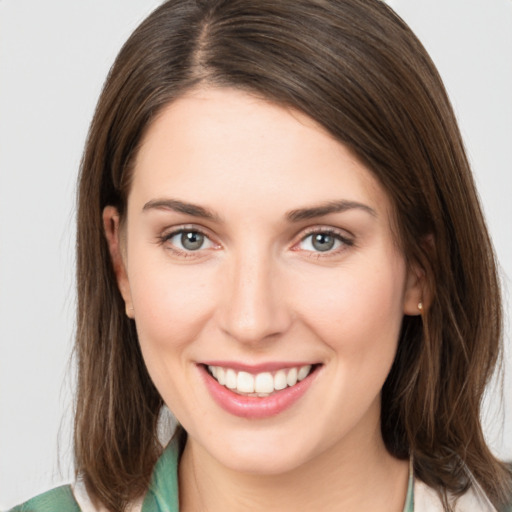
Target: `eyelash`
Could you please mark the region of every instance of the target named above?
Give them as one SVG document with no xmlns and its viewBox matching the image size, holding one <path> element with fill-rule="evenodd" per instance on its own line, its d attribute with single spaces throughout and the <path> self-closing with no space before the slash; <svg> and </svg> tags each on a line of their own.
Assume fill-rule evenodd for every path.
<svg viewBox="0 0 512 512">
<path fill-rule="evenodd" d="M 314 235 L 325 235 L 333 237 L 335 241 L 339 242 L 343 245 L 333 250 L 319 251 L 312 251 L 308 250 L 304 251 L 310 257 L 318 259 L 337 255 L 348 247 L 351 247 L 355 245 L 354 239 L 333 228 L 311 228 L 293 245 L 292 250 L 297 251 L 301 250 L 294 248 Z M 171 239 L 178 235 L 182 235 L 185 233 L 196 233 L 202 235 L 214 245 L 219 246 L 212 241 L 210 236 L 204 231 L 196 226 L 192 227 L 182 226 L 168 233 L 164 233 L 158 237 L 158 243 L 162 245 L 166 245 L 171 251 L 180 256 L 187 258 L 194 257 L 198 257 L 200 252 L 206 249 L 190 250 L 185 250 L 178 248 L 173 244 L 169 243 Z"/>
<path fill-rule="evenodd" d="M 206 232 L 201 229 L 197 227 L 191 227 L 183 226 L 168 233 L 164 233 L 158 237 L 159 244 L 163 245 L 165 244 L 167 248 L 179 256 L 187 258 L 200 256 L 199 255 L 202 249 L 198 249 L 197 251 L 189 250 L 185 250 L 178 248 L 174 245 L 169 242 L 174 237 L 178 235 L 182 235 L 185 233 L 196 233 L 202 235 L 205 239 L 210 241 L 211 244 L 216 245 L 211 239 L 211 238 Z"/>
<path fill-rule="evenodd" d="M 346 235 L 345 233 L 333 228 L 323 228 L 311 228 L 303 235 L 298 243 L 294 244 L 295 247 L 314 235 L 327 235 L 333 237 L 337 241 L 341 243 L 341 247 L 332 250 L 330 249 L 324 252 L 320 251 L 305 251 L 308 255 L 310 257 L 317 259 L 322 258 L 326 258 L 338 255 L 349 247 L 353 247 L 355 243 L 354 239 Z"/>
</svg>

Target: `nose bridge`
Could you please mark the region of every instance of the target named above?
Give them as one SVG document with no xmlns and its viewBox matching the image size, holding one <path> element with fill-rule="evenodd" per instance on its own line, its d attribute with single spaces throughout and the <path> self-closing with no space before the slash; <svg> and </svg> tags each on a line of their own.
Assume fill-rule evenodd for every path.
<svg viewBox="0 0 512 512">
<path fill-rule="evenodd" d="M 227 273 L 226 294 L 223 303 L 223 330 L 231 336 L 241 342 L 254 343 L 282 333 L 287 329 L 290 317 L 280 284 L 278 266 L 270 251 L 259 247 L 252 246 L 240 251 L 231 258 L 229 271 Z"/>
</svg>

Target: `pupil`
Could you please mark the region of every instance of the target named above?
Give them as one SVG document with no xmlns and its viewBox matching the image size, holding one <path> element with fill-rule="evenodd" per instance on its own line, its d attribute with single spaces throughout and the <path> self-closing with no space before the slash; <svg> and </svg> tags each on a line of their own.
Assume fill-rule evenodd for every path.
<svg viewBox="0 0 512 512">
<path fill-rule="evenodd" d="M 319 233 L 314 236 L 312 243 L 315 249 L 319 251 L 327 251 L 331 249 L 334 245 L 335 239 L 331 235 L 323 233 Z"/>
<path fill-rule="evenodd" d="M 200 233 L 196 232 L 186 232 L 181 235 L 181 242 L 183 247 L 188 250 L 196 250 L 200 248 L 203 244 L 204 240 L 204 236 Z"/>
</svg>

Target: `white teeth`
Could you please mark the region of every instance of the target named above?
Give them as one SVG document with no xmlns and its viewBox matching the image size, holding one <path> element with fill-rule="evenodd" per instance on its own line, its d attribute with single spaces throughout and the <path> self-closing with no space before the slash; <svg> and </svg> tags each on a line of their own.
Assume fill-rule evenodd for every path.
<svg viewBox="0 0 512 512">
<path fill-rule="evenodd" d="M 236 389 L 237 387 L 237 375 L 235 371 L 231 369 L 227 369 L 226 372 L 225 377 L 226 381 L 225 386 L 230 389 Z"/>
<path fill-rule="evenodd" d="M 248 372 L 242 371 L 235 371 L 234 369 L 217 366 L 208 366 L 210 373 L 220 384 L 237 393 L 244 394 L 251 396 L 265 397 L 271 394 L 275 391 L 279 391 L 295 385 L 300 381 L 304 379 L 311 373 L 312 365 L 304 365 L 304 366 L 278 370 L 273 374 L 270 372 L 264 372 L 254 375 Z"/>
<path fill-rule="evenodd" d="M 237 377 L 237 391 L 244 393 L 252 393 L 255 391 L 254 386 L 254 377 L 250 374 L 246 372 L 240 371 Z"/>
<path fill-rule="evenodd" d="M 256 375 L 255 380 L 255 391 L 258 393 L 272 393 L 275 387 L 274 384 L 274 379 L 270 372 L 265 372 Z"/>
<path fill-rule="evenodd" d="M 226 383 L 226 372 L 224 368 L 220 367 L 212 367 L 217 369 L 216 374 L 213 374 L 221 385 L 225 385 Z"/>
<path fill-rule="evenodd" d="M 288 386 L 292 386 L 296 384 L 297 382 L 297 377 L 298 373 L 297 368 L 292 368 L 288 371 L 287 378 L 287 382 Z"/>
<path fill-rule="evenodd" d="M 307 377 L 307 376 L 310 372 L 311 368 L 311 365 L 307 365 L 301 367 L 298 372 L 297 380 L 300 381 Z"/>
<path fill-rule="evenodd" d="M 274 377 L 274 386 L 275 390 L 281 390 L 286 388 L 287 386 L 287 375 L 285 371 L 286 370 L 280 370 L 278 371 L 277 371 Z"/>
</svg>

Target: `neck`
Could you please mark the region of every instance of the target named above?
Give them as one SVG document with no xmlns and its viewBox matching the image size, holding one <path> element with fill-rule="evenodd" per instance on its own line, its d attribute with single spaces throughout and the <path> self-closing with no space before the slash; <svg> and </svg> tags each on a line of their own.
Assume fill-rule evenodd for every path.
<svg viewBox="0 0 512 512">
<path fill-rule="evenodd" d="M 180 510 L 186 512 L 254 511 L 277 512 L 296 510 L 311 510 L 357 512 L 364 510 L 378 510 L 384 512 L 402 512 L 406 497 L 408 477 L 408 462 L 395 459 L 386 450 L 377 424 L 369 437 L 366 431 L 363 436 L 353 436 L 317 456 L 306 463 L 285 473 L 269 475 L 243 473 L 224 466 L 214 459 L 200 446 L 189 438 L 179 466 L 180 488 Z"/>
</svg>

